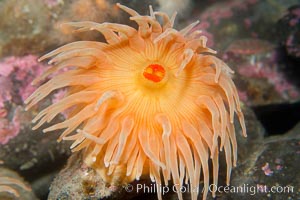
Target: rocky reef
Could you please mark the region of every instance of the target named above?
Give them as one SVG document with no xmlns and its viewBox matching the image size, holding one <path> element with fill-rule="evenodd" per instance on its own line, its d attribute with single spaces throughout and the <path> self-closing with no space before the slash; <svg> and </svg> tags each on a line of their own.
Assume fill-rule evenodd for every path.
<svg viewBox="0 0 300 200">
<path fill-rule="evenodd" d="M 154 10 L 162 10 L 170 14 L 177 9 L 179 16 L 175 26 L 181 27 L 200 19 L 200 23 L 192 30 L 199 29 L 208 39 L 207 46 L 217 50 L 217 54 L 236 72 L 233 76 L 241 101 L 246 123 L 248 138 L 242 138 L 240 127 L 236 125 L 238 145 L 238 163 L 232 172 L 230 185 L 226 192 L 226 170 L 220 170 L 219 186 L 223 189 L 217 190 L 217 199 L 272 199 L 277 200 L 286 199 L 295 200 L 300 198 L 299 164 L 300 160 L 300 67 L 300 3 L 296 0 L 272 0 L 268 1 L 246 0 L 227 0 L 223 1 L 207 0 L 203 1 L 191 0 L 177 1 L 123 0 L 119 1 L 111 0 L 0 0 L 0 159 L 1 163 L 0 176 L 0 199 L 44 200 L 95 199 L 157 199 L 155 190 L 135 192 L 140 185 L 152 187 L 153 182 L 145 177 L 128 185 L 109 185 L 103 181 L 96 171 L 82 163 L 82 153 L 72 154 L 69 141 L 57 142 L 60 132 L 43 133 L 43 127 L 33 131 L 31 121 L 40 109 L 56 102 L 64 96 L 65 90 L 54 91 L 46 101 L 30 110 L 25 112 L 24 100 L 40 85 L 31 85 L 33 80 L 47 70 L 48 66 L 46 62 L 37 62 L 40 56 L 64 44 L 78 40 L 94 40 L 103 41 L 103 36 L 95 32 L 76 32 L 61 24 L 71 21 L 119 22 L 137 26 L 114 5 L 118 2 L 133 8 L 140 13 L 148 13 L 148 5 L 152 4 Z M 169 190 L 162 199 L 177 199 L 177 194 Z M 225 159 L 223 154 L 219 169 L 226 169 Z M 64 113 L 49 123 L 54 124 L 64 118 Z M 190 191 L 183 192 L 184 199 L 190 199 Z M 206 199 L 213 199 L 209 193 Z M 240 192 L 235 190 L 240 187 Z M 16 180 L 11 182 L 6 180 Z"/>
</svg>

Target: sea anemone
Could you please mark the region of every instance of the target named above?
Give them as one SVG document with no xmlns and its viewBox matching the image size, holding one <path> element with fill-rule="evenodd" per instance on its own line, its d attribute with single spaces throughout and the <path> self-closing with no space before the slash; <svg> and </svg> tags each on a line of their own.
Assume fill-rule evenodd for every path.
<svg viewBox="0 0 300 200">
<path fill-rule="evenodd" d="M 14 185 L 20 187 L 25 190 L 30 191 L 31 191 L 31 189 L 25 185 L 25 184 L 18 180 L 10 177 L 0 177 L 0 193 L 3 192 L 12 194 L 17 197 L 20 197 L 20 195 L 18 191 L 11 186 L 12 185 Z"/>
<path fill-rule="evenodd" d="M 57 73 L 50 80 L 38 88 L 26 101 L 28 109 L 57 89 L 67 87 L 69 92 L 64 98 L 43 110 L 33 119 L 33 123 L 37 123 L 34 129 L 38 128 L 43 124 L 50 121 L 60 113 L 68 110 L 67 118 L 62 122 L 47 128 L 43 132 L 65 129 L 58 140 L 71 140 L 75 142 L 70 146 L 73 151 L 84 149 L 84 162 L 98 172 L 106 182 L 112 185 L 127 183 L 135 179 L 139 180 L 142 175 L 150 175 L 151 180 L 156 182 L 158 186 L 172 180 L 178 190 L 184 183 L 189 183 L 192 188 L 198 188 L 201 171 L 204 179 L 203 199 L 207 197 L 209 182 L 209 159 L 212 160 L 213 183 L 218 185 L 219 151 L 224 149 L 227 166 L 227 184 L 229 184 L 232 165 L 236 166 L 237 152 L 237 145 L 233 121 L 236 112 L 243 130 L 243 135 L 246 136 L 244 120 L 236 88 L 231 78 L 232 70 L 223 62 L 214 56 L 215 51 L 206 47 L 207 38 L 197 31 L 191 33 L 192 28 L 199 22 L 193 23 L 179 31 L 173 28 L 176 13 L 170 18 L 164 12 L 154 12 L 150 5 L 150 16 L 142 16 L 134 10 L 117 3 L 118 7 L 131 15 L 130 19 L 138 23 L 138 29 L 125 25 L 114 23 L 104 23 L 100 24 L 89 21 L 66 23 L 77 31 L 97 30 L 106 38 L 106 43 L 91 41 L 78 41 L 63 46 L 41 57 L 40 61 L 52 57 L 49 63 L 54 65 L 33 82 L 37 83 L 52 74 Z M 197 199 L 198 191 L 191 194 L 193 200 Z M 161 194 L 159 189 L 157 198 L 161 199 Z M 182 194 L 178 191 L 178 197 L 182 200 Z M 163 22 L 159 22 L 156 17 L 161 17 Z"/>
<path fill-rule="evenodd" d="M 21 181 L 15 178 L 4 176 L 0 173 L 0 193 L 5 192 L 3 193 L 8 193 L 12 194 L 17 197 L 20 197 L 20 195 L 18 191 L 14 188 L 11 186 L 13 185 L 21 188 L 27 191 L 32 191 L 30 190 L 32 189 L 27 186 Z M 3 164 L 3 161 L 0 160 L 0 164 Z"/>
</svg>

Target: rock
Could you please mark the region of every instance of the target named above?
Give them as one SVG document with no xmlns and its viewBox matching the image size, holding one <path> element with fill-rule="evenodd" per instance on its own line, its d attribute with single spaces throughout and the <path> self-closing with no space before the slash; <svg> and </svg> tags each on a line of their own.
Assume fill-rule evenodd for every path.
<svg viewBox="0 0 300 200">
<path fill-rule="evenodd" d="M 24 176 L 27 180 L 34 181 L 41 179 L 45 176 L 54 172 L 58 169 L 62 167 L 65 162 L 70 154 L 69 146 L 68 142 L 63 142 L 58 144 L 56 140 L 58 139 L 59 133 L 52 133 L 46 134 L 42 133 L 41 129 L 34 131 L 30 130 L 33 128 L 29 125 L 27 117 L 27 120 L 22 121 L 20 132 L 17 136 L 12 139 L 5 145 L 0 145 L 0 160 L 4 160 L 4 166 L 17 171 Z M 40 182 L 38 183 L 38 187 L 34 187 L 33 190 L 37 189 L 36 193 L 40 195 L 38 197 L 47 195 L 49 186 L 52 180 L 50 179 L 46 179 L 49 183 L 45 183 L 45 178 L 43 184 Z M 43 190 L 43 193 L 40 191 Z"/>
<path fill-rule="evenodd" d="M 298 4 L 294 4 L 294 5 L 290 7 L 287 10 L 286 14 L 279 19 L 277 23 L 276 31 L 278 32 L 277 37 L 277 38 L 279 42 L 285 49 L 288 55 L 296 59 L 300 60 L 300 38 L 299 40 L 300 32 L 300 5 Z"/>
<path fill-rule="evenodd" d="M 96 173 L 96 171 L 82 163 L 81 153 L 76 152 L 69 159 L 67 166 L 58 174 L 51 185 L 48 200 L 70 200 L 75 199 L 79 200 L 88 199 L 122 199 L 126 200 L 138 195 L 135 193 L 128 193 L 123 190 L 123 185 L 117 186 L 109 185 L 103 181 L 101 177 Z"/>
<path fill-rule="evenodd" d="M 274 85 L 270 84 L 266 78 L 256 78 L 238 77 L 240 78 L 236 78 L 235 82 L 239 88 L 240 91 L 244 91 L 246 96 L 245 98 L 240 98 L 249 106 L 261 106 L 273 104 L 280 104 L 286 102 L 287 100 L 282 97 L 275 89 Z"/>
<path fill-rule="evenodd" d="M 115 3 L 123 3 L 142 13 L 149 13 L 149 7 L 147 5 L 151 3 L 155 9 L 159 4 L 155 1 L 144 0 L 134 1 L 119 1 L 111 0 L 107 1 L 99 0 L 78 0 L 74 1 L 68 0 L 4 0 L 0 2 L 0 28 L 1 32 L 0 37 L 0 57 L 9 55 L 20 56 L 28 54 L 40 54 L 53 49 L 63 44 L 76 40 L 97 40 L 104 41 L 101 35 L 95 32 L 93 33 L 75 33 L 70 29 L 61 26 L 62 23 L 74 21 L 92 21 L 100 23 L 107 22 L 121 22 L 132 23 L 129 19 L 128 14 L 116 8 Z"/>
<path fill-rule="evenodd" d="M 288 68 L 294 68 L 289 70 L 285 65 L 290 62 L 290 58 L 282 63 L 279 62 L 281 52 L 277 52 L 280 45 L 278 41 L 283 45 L 287 53 L 295 55 L 299 52 L 299 13 L 299 8 L 298 1 L 294 0 L 286 1 L 272 1 L 273 3 L 267 1 L 245 0 L 235 0 L 228 2 L 210 2 L 204 1 L 196 3 L 194 12 L 189 22 L 200 19 L 200 23 L 193 29 L 202 29 L 202 34 L 208 37 L 208 46 L 216 50 L 229 66 L 236 71 L 235 78 L 239 89 L 244 101 L 250 106 L 259 106 L 282 103 L 292 103 L 299 100 L 300 96 L 298 79 L 299 75 L 298 63 L 293 62 Z M 297 70 L 297 75 L 293 77 L 296 81 L 285 75 L 287 71 L 291 71 L 293 75 Z M 278 26 L 276 24 L 279 19 Z M 201 9 L 196 8 L 201 7 Z"/>
<path fill-rule="evenodd" d="M 273 136 L 257 142 L 255 149 L 251 148 L 251 155 L 233 171 L 231 185 L 232 187 L 240 186 L 249 190 L 247 191 L 235 193 L 234 192 L 228 193 L 220 199 L 230 199 L 237 200 L 242 198 L 261 199 L 272 199 L 276 200 L 287 199 L 300 199 L 300 193 L 299 189 L 300 185 L 300 178 L 298 173 L 299 169 L 300 155 L 300 138 L 299 134 L 300 128 L 300 122 L 297 126 L 287 133 L 281 136 Z"/>
</svg>

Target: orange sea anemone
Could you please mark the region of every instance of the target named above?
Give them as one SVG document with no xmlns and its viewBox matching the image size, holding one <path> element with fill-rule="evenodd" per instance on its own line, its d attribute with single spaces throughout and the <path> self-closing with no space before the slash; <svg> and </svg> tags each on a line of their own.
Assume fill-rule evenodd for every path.
<svg viewBox="0 0 300 200">
<path fill-rule="evenodd" d="M 21 197 L 20 196 L 19 192 L 13 187 L 19 187 L 27 191 L 32 191 L 30 190 L 32 189 L 27 186 L 21 181 L 15 178 L 5 176 L 4 177 L 2 173 L 0 173 L 0 193 L 5 192 L 3 193 L 8 193 L 12 194 L 17 197 Z M 0 164 L 3 164 L 3 161 L 0 160 Z M 1 169 L 4 171 L 6 170 Z"/>
<path fill-rule="evenodd" d="M 20 181 L 16 179 L 8 177 L 2 177 L 1 175 L 0 180 L 0 193 L 2 193 L 3 192 L 12 194 L 17 197 L 20 197 L 20 195 L 18 191 L 11 186 L 12 185 L 17 186 L 15 187 L 20 187 L 25 190 L 30 191 L 31 191 L 31 189 L 23 183 Z"/>
<path fill-rule="evenodd" d="M 176 13 L 170 18 L 163 12 L 154 12 L 150 6 L 150 16 L 142 16 L 130 8 L 117 4 L 118 7 L 131 15 L 130 19 L 138 23 L 138 29 L 125 25 L 113 23 L 75 22 L 66 24 L 80 31 L 96 30 L 103 34 L 107 43 L 91 41 L 81 41 L 70 43 L 55 50 L 40 58 L 42 60 L 52 57 L 49 63 L 54 65 L 33 83 L 36 83 L 55 72 L 66 69 L 38 88 L 26 101 L 29 108 L 39 102 L 54 90 L 68 86 L 68 95 L 56 103 L 44 109 L 33 119 L 34 123 L 38 122 L 34 129 L 51 120 L 60 113 L 68 109 L 70 110 L 65 121 L 44 129 L 44 132 L 65 129 L 58 140 L 74 140 L 71 147 L 73 151 L 84 149 L 84 162 L 96 170 L 106 182 L 113 184 L 120 184 L 140 179 L 141 175 L 150 175 L 151 180 L 155 181 L 157 185 L 166 184 L 172 179 L 178 190 L 185 182 L 194 188 L 198 187 L 201 171 L 204 179 L 203 200 L 207 195 L 210 175 L 208 164 L 212 159 L 213 184 L 218 184 L 219 151 L 224 149 L 227 166 L 227 184 L 229 181 L 232 165 L 236 165 L 237 147 L 235 132 L 233 124 L 235 112 L 238 115 L 245 137 L 246 133 L 243 115 L 240 108 L 238 94 L 230 75 L 233 71 L 224 63 L 213 55 L 216 52 L 206 47 L 207 38 L 201 35 L 201 31 L 191 32 L 191 30 L 198 22 L 194 23 L 179 31 L 173 28 Z M 192 192 L 192 200 L 197 199 L 198 192 Z M 159 23 L 156 17 L 162 17 L 163 24 Z M 161 194 L 159 189 L 157 198 L 161 199 Z M 178 197 L 182 200 L 182 194 L 178 191 Z"/>
</svg>

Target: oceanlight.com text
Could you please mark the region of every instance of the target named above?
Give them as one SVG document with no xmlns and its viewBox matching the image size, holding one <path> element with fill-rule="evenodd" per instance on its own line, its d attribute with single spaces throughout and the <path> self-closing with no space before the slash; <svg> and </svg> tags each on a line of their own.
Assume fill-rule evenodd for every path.
<svg viewBox="0 0 300 200">
<path fill-rule="evenodd" d="M 254 185 L 244 184 L 240 186 L 218 186 L 214 184 L 210 184 L 208 190 L 212 193 L 214 192 L 219 194 L 224 193 L 242 193 L 246 194 L 253 195 L 260 193 L 293 193 L 294 191 L 294 187 L 292 186 L 277 186 L 279 185 L 274 186 L 260 185 L 261 184 Z M 124 188 L 126 192 L 145 193 L 155 193 L 159 192 L 163 195 L 164 195 L 170 192 L 173 192 L 178 193 L 176 192 L 185 193 L 202 193 L 204 188 L 200 187 L 191 187 L 190 185 L 186 185 L 182 186 L 176 185 L 169 186 L 157 184 L 152 183 L 154 184 L 139 184 L 133 185 L 129 184 L 125 186 L 124 187 Z"/>
</svg>

